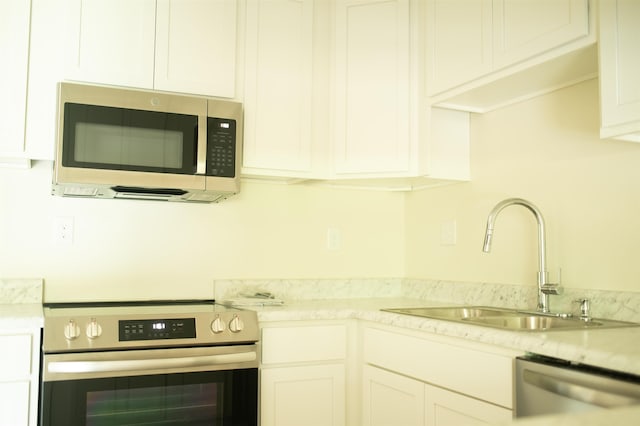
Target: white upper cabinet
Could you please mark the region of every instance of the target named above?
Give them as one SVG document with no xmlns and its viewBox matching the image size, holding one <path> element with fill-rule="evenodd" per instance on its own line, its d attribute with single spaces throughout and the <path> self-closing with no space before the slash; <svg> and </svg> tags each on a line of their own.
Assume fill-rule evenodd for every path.
<svg viewBox="0 0 640 426">
<path fill-rule="evenodd" d="M 495 69 L 508 66 L 543 53 L 589 35 L 589 15 L 588 2 L 584 0 L 493 0 L 493 68 Z"/>
<path fill-rule="evenodd" d="M 156 0 L 138 0 L 133 2 L 128 0 L 70 0 L 68 24 L 68 41 L 65 74 L 68 79 L 99 83 L 146 88 L 152 88 L 153 84 Z"/>
<path fill-rule="evenodd" d="M 71 0 L 68 12 L 68 44 L 65 73 L 67 79 L 97 83 L 216 96 L 233 97 L 235 93 L 236 37 L 236 0 L 135 0 Z"/>
<path fill-rule="evenodd" d="M 30 20 L 30 2 L 23 0 L 10 0 L 2 2 L 0 16 L 0 56 L 3 60 L 0 79 L 0 91 L 3 95 L 3 101 L 0 106 L 0 158 L 21 155 L 24 150 L 24 132 L 27 86 L 28 55 Z"/>
<path fill-rule="evenodd" d="M 157 5 L 154 88 L 160 90 L 194 93 L 231 98 L 235 96 L 237 4 L 236 0 L 158 0 Z"/>
<path fill-rule="evenodd" d="M 335 23 L 335 103 L 334 107 L 335 127 L 333 145 L 333 165 L 335 175 L 362 174 L 407 173 L 409 169 L 412 107 L 410 93 L 412 86 L 410 45 L 411 41 L 410 8 L 409 0 L 394 0 L 382 2 L 375 0 L 337 0 Z"/>
<path fill-rule="evenodd" d="M 314 133 L 314 123 L 319 122 L 313 105 L 327 106 L 321 103 L 329 88 L 325 85 L 324 94 L 315 91 L 321 83 L 314 84 L 314 60 L 320 56 L 316 51 L 317 39 L 314 35 L 317 30 L 314 20 L 314 0 L 274 0 L 270 1 L 248 0 L 246 11 L 246 31 L 244 97 L 245 128 L 244 137 L 243 174 L 289 177 L 314 177 L 313 141 L 319 139 Z"/>
<path fill-rule="evenodd" d="M 27 158 L 42 160 L 53 160 L 54 152 L 56 129 L 57 95 L 57 85 L 64 77 L 66 43 L 64 31 L 59 30 L 65 26 L 67 16 L 65 8 L 60 6 L 60 0 L 32 0 L 31 25 L 28 83 L 25 137 L 25 154 Z"/>
<path fill-rule="evenodd" d="M 246 14 L 246 48 L 244 90 L 245 120 L 244 175 L 300 179 L 328 180 L 335 184 L 413 188 L 415 177 L 423 186 L 425 179 L 467 180 L 469 176 L 468 135 L 468 114 L 451 111 L 433 111 L 426 103 L 423 78 L 424 56 L 424 2 L 416 0 L 336 0 L 332 1 L 304 0 L 248 0 Z"/>
<path fill-rule="evenodd" d="M 427 0 L 427 91 L 432 103 L 445 107 L 475 112 L 484 112 L 497 108 L 597 76 L 597 56 L 594 13 L 590 13 L 590 1 L 584 0 Z"/>
<path fill-rule="evenodd" d="M 613 138 L 631 141 L 640 142 L 640 74 L 640 3 L 636 0 L 600 0 L 600 78 L 601 110 L 601 125 L 600 134 L 602 138 Z"/>
<path fill-rule="evenodd" d="M 492 33 L 492 0 L 428 0 L 427 5 L 427 75 L 428 79 L 427 94 L 436 94 L 465 82 L 473 80 L 479 76 L 488 74 L 492 68 L 492 47 L 491 43 Z"/>
</svg>

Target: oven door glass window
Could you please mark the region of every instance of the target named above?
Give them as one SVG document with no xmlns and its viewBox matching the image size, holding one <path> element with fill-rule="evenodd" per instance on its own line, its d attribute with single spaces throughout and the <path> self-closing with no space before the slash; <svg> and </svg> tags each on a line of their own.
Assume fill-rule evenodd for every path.
<svg viewBox="0 0 640 426">
<path fill-rule="evenodd" d="M 171 425 L 192 426 L 199 425 L 252 426 L 257 425 L 257 369 L 243 369 L 239 370 L 93 379 L 44 382 L 41 412 L 43 425 L 58 426 Z"/>
<path fill-rule="evenodd" d="M 197 158 L 197 139 L 198 117 L 194 115 L 189 115 L 69 103 L 64 104 L 63 165 L 69 167 L 154 172 L 166 172 L 182 174 L 195 174 Z"/>
</svg>

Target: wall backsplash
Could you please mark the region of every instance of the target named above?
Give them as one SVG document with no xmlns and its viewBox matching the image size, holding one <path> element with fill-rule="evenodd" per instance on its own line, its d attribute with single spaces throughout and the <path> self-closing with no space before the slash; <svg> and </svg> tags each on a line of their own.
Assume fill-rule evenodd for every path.
<svg viewBox="0 0 640 426">
<path fill-rule="evenodd" d="M 214 280 L 214 294 L 216 301 L 222 301 L 254 294 L 258 292 L 269 292 L 276 298 L 288 303 L 314 300 L 368 298 L 404 298 L 455 304 L 493 306 L 531 310 L 535 310 L 537 299 L 537 289 L 535 285 L 529 286 L 414 279 L 387 278 L 383 279 L 355 279 L 243 280 Z M 552 311 L 579 314 L 578 305 L 573 301 L 579 298 L 589 298 L 592 316 L 625 321 L 640 322 L 640 293 L 574 289 L 565 288 L 562 295 L 549 297 Z"/>
</svg>

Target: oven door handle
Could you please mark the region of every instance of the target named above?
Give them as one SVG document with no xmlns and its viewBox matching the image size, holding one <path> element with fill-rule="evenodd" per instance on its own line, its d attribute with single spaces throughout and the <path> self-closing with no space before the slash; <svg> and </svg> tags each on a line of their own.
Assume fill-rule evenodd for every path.
<svg viewBox="0 0 640 426">
<path fill-rule="evenodd" d="M 231 364 L 254 361 L 258 358 L 256 352 L 249 352 L 188 357 L 149 359 L 119 360 L 97 361 L 53 361 L 48 363 L 48 372 L 53 373 L 69 373 L 74 374 L 127 371 L 138 371 L 181 368 L 198 367 L 213 365 Z"/>
</svg>

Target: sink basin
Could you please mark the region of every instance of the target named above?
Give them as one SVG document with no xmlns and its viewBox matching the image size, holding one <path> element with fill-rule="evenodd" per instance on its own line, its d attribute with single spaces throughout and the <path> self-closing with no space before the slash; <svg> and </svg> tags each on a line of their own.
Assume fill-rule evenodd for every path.
<svg viewBox="0 0 640 426">
<path fill-rule="evenodd" d="M 466 306 L 462 307 L 432 307 L 410 308 L 405 308 L 383 309 L 385 311 L 429 318 L 448 319 L 459 320 L 486 317 L 497 317 L 518 315 L 518 311 L 510 309 L 497 308 L 493 307 L 475 306 Z"/>
<path fill-rule="evenodd" d="M 528 315 L 526 316 L 494 317 L 477 318 L 470 322 L 480 325 L 483 325 L 514 330 L 529 331 L 560 329 L 575 329 L 602 328 L 606 323 L 596 320 L 586 322 L 576 319 L 553 317 L 538 315 Z"/>
<path fill-rule="evenodd" d="M 640 324 L 620 321 L 597 319 L 586 321 L 571 317 L 566 318 L 545 314 L 528 312 L 504 308 L 477 306 L 463 306 L 461 307 L 432 307 L 383 309 L 383 311 L 422 317 L 451 321 L 517 331 L 537 331 L 570 330 L 628 327 L 635 326 L 640 326 Z"/>
</svg>

